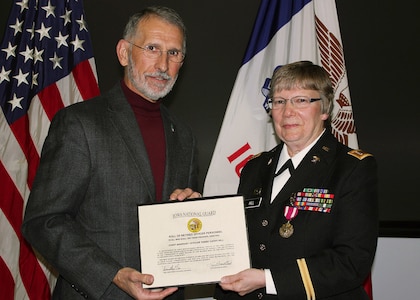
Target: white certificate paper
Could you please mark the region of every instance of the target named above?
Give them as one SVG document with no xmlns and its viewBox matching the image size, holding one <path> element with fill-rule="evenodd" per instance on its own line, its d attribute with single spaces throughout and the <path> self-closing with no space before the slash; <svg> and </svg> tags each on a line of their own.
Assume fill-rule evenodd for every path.
<svg viewBox="0 0 420 300">
<path fill-rule="evenodd" d="M 222 196 L 222 197 L 176 202 L 168 202 L 150 205 L 138 206 L 141 266 L 142 273 L 152 274 L 155 282 L 151 285 L 143 285 L 144 288 L 152 288 L 172 286 L 180 286 L 218 282 L 225 275 L 234 274 L 250 267 L 250 261 L 243 196 Z"/>
</svg>

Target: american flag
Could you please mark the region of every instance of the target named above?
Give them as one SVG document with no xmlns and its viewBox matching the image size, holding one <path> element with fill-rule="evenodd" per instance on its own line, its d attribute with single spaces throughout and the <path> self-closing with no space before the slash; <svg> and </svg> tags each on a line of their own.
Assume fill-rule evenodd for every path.
<svg viewBox="0 0 420 300">
<path fill-rule="evenodd" d="M 96 71 L 91 43 L 84 12 L 82 0 L 22 0 L 13 2 L 0 50 L 0 102 L 1 106 L 0 121 L 0 289 L 1 299 L 49 299 L 55 280 L 54 272 L 30 246 L 23 238 L 20 231 L 25 207 L 39 162 L 40 152 L 52 118 L 58 110 L 73 103 L 89 99 L 99 94 Z"/>
</svg>

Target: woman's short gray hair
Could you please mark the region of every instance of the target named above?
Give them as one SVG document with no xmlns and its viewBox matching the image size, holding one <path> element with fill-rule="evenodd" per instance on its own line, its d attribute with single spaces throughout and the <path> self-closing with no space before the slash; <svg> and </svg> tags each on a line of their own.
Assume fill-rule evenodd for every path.
<svg viewBox="0 0 420 300">
<path fill-rule="evenodd" d="M 309 61 L 300 61 L 292 63 L 277 68 L 273 73 L 271 80 L 271 86 L 269 94 L 270 99 L 274 93 L 295 88 L 310 90 L 315 90 L 320 93 L 322 114 L 323 113 L 329 114 L 329 121 L 331 121 L 331 116 L 333 108 L 334 91 L 331 80 L 328 73 L 320 66 L 316 65 Z"/>
</svg>

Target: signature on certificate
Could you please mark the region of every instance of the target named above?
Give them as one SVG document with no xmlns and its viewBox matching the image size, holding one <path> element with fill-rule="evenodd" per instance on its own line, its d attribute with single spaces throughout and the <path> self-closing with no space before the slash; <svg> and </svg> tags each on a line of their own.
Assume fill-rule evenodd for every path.
<svg viewBox="0 0 420 300">
<path fill-rule="evenodd" d="M 222 260 L 224 261 L 219 261 L 213 262 L 210 264 L 211 268 L 222 268 L 227 266 L 232 265 L 232 260 Z"/>
<path fill-rule="evenodd" d="M 174 264 L 172 265 L 167 265 L 163 267 L 163 271 L 166 272 L 176 271 L 181 270 L 181 268 L 179 264 Z"/>
</svg>

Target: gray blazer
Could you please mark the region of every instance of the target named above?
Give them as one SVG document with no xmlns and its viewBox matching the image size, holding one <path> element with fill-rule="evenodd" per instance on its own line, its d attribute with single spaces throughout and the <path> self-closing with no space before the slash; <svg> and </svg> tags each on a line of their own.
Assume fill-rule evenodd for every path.
<svg viewBox="0 0 420 300">
<path fill-rule="evenodd" d="M 103 95 L 90 100 L 72 105 L 59 111 L 52 120 L 48 135 L 43 147 L 40 163 L 27 205 L 22 228 L 22 232 L 27 241 L 58 271 L 59 276 L 54 293 L 54 299 L 79 299 L 85 297 L 96 299 L 131 299 L 112 283 L 112 279 L 120 268 L 128 266 L 140 270 L 137 205 L 155 202 L 155 191 L 152 173 L 145 147 L 135 116 L 118 83 L 112 90 Z M 168 199 L 171 192 L 176 188 L 191 188 L 197 191 L 196 141 L 190 129 L 172 116 L 163 104 L 161 108 L 166 138 L 166 166 L 163 193 L 163 199 Z"/>
</svg>

